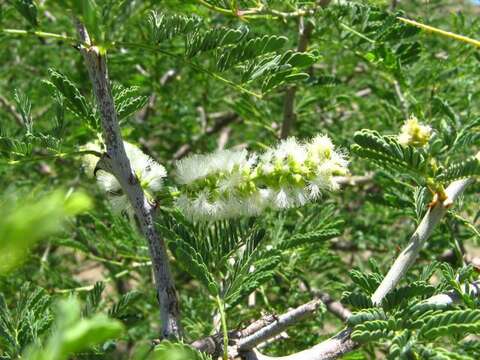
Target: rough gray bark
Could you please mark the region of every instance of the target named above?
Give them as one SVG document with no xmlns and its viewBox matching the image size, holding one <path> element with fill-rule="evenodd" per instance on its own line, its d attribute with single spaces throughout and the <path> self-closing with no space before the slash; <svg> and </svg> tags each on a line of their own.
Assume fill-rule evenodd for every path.
<svg viewBox="0 0 480 360">
<path fill-rule="evenodd" d="M 133 172 L 124 147 L 110 86 L 105 55 L 96 46 L 92 45 L 86 27 L 76 20 L 77 33 L 82 44 L 80 50 L 83 55 L 93 88 L 100 115 L 104 141 L 106 146 L 106 153 L 102 158 L 102 166 L 116 177 L 133 208 L 141 231 L 147 240 L 151 257 L 158 299 L 160 307 L 160 315 L 162 323 L 161 338 L 176 338 L 180 336 L 179 305 L 169 265 L 166 247 L 164 242 L 155 229 L 154 219 L 155 205 L 150 203 L 146 197 L 136 175 Z"/>
<path fill-rule="evenodd" d="M 257 351 L 251 351 L 243 356 L 245 360 L 328 360 L 335 359 L 344 354 L 354 349 L 358 345 L 350 339 L 351 329 L 346 329 L 333 337 L 309 349 L 290 355 L 282 357 L 272 357 L 264 355 Z"/>
<path fill-rule="evenodd" d="M 319 291 L 314 291 L 315 295 L 324 303 L 328 311 L 334 315 L 338 318 L 343 321 L 346 321 L 350 316 L 352 314 L 350 310 L 344 307 L 340 302 L 333 299 L 329 294 Z"/>
<path fill-rule="evenodd" d="M 230 357 L 237 357 L 241 351 L 247 351 L 267 340 L 273 338 L 284 331 L 287 327 L 315 313 L 324 299 L 330 302 L 324 304 L 329 308 L 329 305 L 334 303 L 329 295 L 322 293 L 318 298 L 311 301 L 296 308 L 290 310 L 283 314 L 277 316 L 273 315 L 267 315 L 240 330 L 230 331 L 229 336 L 231 343 L 229 350 Z M 191 346 L 202 352 L 213 355 L 214 357 L 223 353 L 223 333 L 219 333 L 194 341 Z"/>
<path fill-rule="evenodd" d="M 277 317 L 275 321 L 249 336 L 239 339 L 238 346 L 239 351 L 250 350 L 266 340 L 271 338 L 279 334 L 292 324 L 314 313 L 322 302 L 321 300 L 317 299 L 300 306 L 295 309 Z"/>
</svg>

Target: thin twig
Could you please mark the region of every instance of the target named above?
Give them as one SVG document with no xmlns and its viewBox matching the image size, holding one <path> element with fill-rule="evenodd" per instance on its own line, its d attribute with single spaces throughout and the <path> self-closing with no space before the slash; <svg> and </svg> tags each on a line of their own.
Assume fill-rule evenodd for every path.
<svg viewBox="0 0 480 360">
<path fill-rule="evenodd" d="M 297 116 L 295 112 L 295 97 L 297 89 L 296 86 L 292 86 L 286 89 L 284 100 L 283 119 L 281 130 L 280 138 L 284 139 L 289 136 L 290 133 L 295 124 Z M 313 24 L 309 21 L 304 19 L 302 16 L 299 20 L 299 30 L 297 50 L 299 52 L 305 52 L 308 46 L 308 43 L 313 30 Z"/>
<path fill-rule="evenodd" d="M 472 45 L 476 47 L 480 47 L 480 41 L 475 39 L 470 38 L 466 36 L 461 35 L 447 31 L 431 26 L 412 20 L 401 17 L 396 18 L 401 21 L 410 25 L 415 26 L 424 30 L 430 32 L 454 39 L 455 40 L 466 43 Z"/>
<path fill-rule="evenodd" d="M 236 113 L 224 113 L 216 119 L 215 123 L 211 126 L 206 128 L 205 132 L 199 136 L 192 138 L 191 142 L 183 145 L 174 153 L 173 158 L 174 160 L 178 160 L 184 157 L 190 153 L 195 146 L 202 139 L 206 137 L 221 131 L 223 129 L 229 125 L 240 119 Z M 208 118 L 212 118 L 212 115 L 209 115 Z"/>
<path fill-rule="evenodd" d="M 266 341 L 279 335 L 288 327 L 303 319 L 307 318 L 316 312 L 323 302 L 328 309 L 336 309 L 332 311 L 342 318 L 350 313 L 347 309 L 343 309 L 344 313 L 340 315 L 337 304 L 328 294 L 321 292 L 316 292 L 314 300 L 290 310 L 281 315 L 268 314 L 259 319 L 242 329 L 229 332 L 229 339 L 231 343 L 229 347 L 229 356 L 234 357 L 238 356 L 243 351 L 247 351 Z M 219 333 L 197 340 L 190 345 L 202 352 L 207 353 L 215 357 L 223 352 L 223 348 L 222 333 Z M 342 308 L 344 307 L 338 303 Z"/>
<path fill-rule="evenodd" d="M 322 302 L 320 299 L 316 299 L 284 314 L 279 316 L 274 322 L 264 327 L 250 336 L 240 339 L 238 346 L 239 351 L 243 351 L 251 349 L 255 347 L 259 344 L 281 333 L 292 324 L 310 315 L 316 311 Z"/>
<path fill-rule="evenodd" d="M 404 96 L 399 83 L 397 82 L 399 81 L 394 80 L 393 83 L 395 92 L 399 100 L 404 118 L 407 119 L 409 115 L 409 105 L 405 97 Z"/>
<path fill-rule="evenodd" d="M 22 116 L 16 110 L 14 105 L 9 102 L 6 98 L 0 95 L 0 105 L 7 111 L 12 115 L 18 125 L 23 127 L 24 124 Z"/>
<path fill-rule="evenodd" d="M 87 29 L 82 23 L 76 20 L 76 26 L 80 40 L 84 45 L 80 46 L 92 84 L 100 115 L 104 139 L 107 151 L 100 161 L 106 170 L 112 173 L 119 182 L 124 192 L 127 196 L 134 210 L 141 231 L 147 240 L 152 262 L 162 325 L 161 338 L 176 338 L 180 336 L 179 304 L 169 266 L 165 242 L 156 231 L 154 220 L 155 206 L 149 202 L 145 195 L 136 175 L 132 170 L 130 162 L 126 154 L 121 134 L 110 86 L 105 53 L 97 47 L 91 44 Z"/>
<path fill-rule="evenodd" d="M 351 311 L 344 307 L 340 302 L 333 299 L 329 294 L 322 291 L 317 290 L 313 290 L 313 292 L 325 305 L 328 311 L 334 315 L 341 320 L 346 321 L 350 316 L 352 314 Z"/>
</svg>

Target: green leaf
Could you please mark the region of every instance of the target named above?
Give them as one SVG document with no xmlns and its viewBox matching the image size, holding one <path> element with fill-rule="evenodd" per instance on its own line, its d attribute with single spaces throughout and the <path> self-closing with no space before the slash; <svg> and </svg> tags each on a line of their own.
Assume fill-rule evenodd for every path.
<svg viewBox="0 0 480 360">
<path fill-rule="evenodd" d="M 137 291 L 131 291 L 121 296 L 119 300 L 112 306 L 108 313 L 110 317 L 118 319 L 123 319 L 128 313 L 131 307 L 140 299 L 142 294 Z"/>
<path fill-rule="evenodd" d="M 139 95 L 139 88 L 135 86 L 130 87 L 126 88 L 122 86 L 118 85 L 113 85 L 112 91 L 114 98 L 115 104 L 115 108 L 117 112 L 117 116 L 119 120 L 121 120 L 135 113 L 139 110 L 144 107 L 148 100 L 148 97 L 146 96 Z"/>
<path fill-rule="evenodd" d="M 63 335 L 62 351 L 69 354 L 77 352 L 83 349 L 87 349 L 95 345 L 100 344 L 110 339 L 117 338 L 122 334 L 123 330 L 122 324 L 109 318 L 104 315 L 96 315 L 89 319 L 80 320 L 76 325 L 66 330 Z"/>
<path fill-rule="evenodd" d="M 478 158 L 473 156 L 465 160 L 460 162 L 454 163 L 450 165 L 439 173 L 436 177 L 436 181 L 443 183 L 448 183 L 452 181 L 464 178 L 475 176 L 480 176 L 480 162 Z"/>
<path fill-rule="evenodd" d="M 16 9 L 33 27 L 37 27 L 38 25 L 37 14 L 38 13 L 36 5 L 34 1 L 32 0 L 13 0 L 13 4 Z"/>
<path fill-rule="evenodd" d="M 296 52 L 291 55 L 291 56 L 287 61 L 287 63 L 294 67 L 301 68 L 305 68 L 311 66 L 315 61 L 316 60 L 314 56 L 308 53 L 300 52 Z"/>
<path fill-rule="evenodd" d="M 148 16 L 147 20 L 149 25 L 150 35 L 151 41 L 157 44 L 170 39 L 178 35 L 187 34 L 196 30 L 200 24 L 201 20 L 197 17 L 193 16 L 175 15 L 170 15 L 153 11 L 151 11 Z"/>
<path fill-rule="evenodd" d="M 368 342 L 377 341 L 386 338 L 391 338 L 392 328 L 393 327 L 391 322 L 386 320 L 371 320 L 373 321 L 368 321 L 356 326 L 355 327 L 351 335 L 351 339 L 357 342 L 364 343 Z"/>
<path fill-rule="evenodd" d="M 350 306 L 355 309 L 361 309 L 372 308 L 373 304 L 370 297 L 365 294 L 366 293 L 355 291 L 357 292 L 344 292 L 342 295 L 342 302 Z"/>
<path fill-rule="evenodd" d="M 264 54 L 275 51 L 283 47 L 287 40 L 287 37 L 272 35 L 267 35 L 255 38 L 245 41 L 233 46 L 222 49 L 217 56 L 217 62 L 216 66 L 219 71 L 224 71 L 247 60 L 252 59 Z"/>
<path fill-rule="evenodd" d="M 296 248 L 301 246 L 316 245 L 320 242 L 331 239 L 340 235 L 340 230 L 336 228 L 330 228 L 326 227 L 328 228 L 310 231 L 303 233 L 299 233 L 295 234 L 291 237 L 289 239 L 285 240 L 279 245 L 279 249 L 283 250 Z"/>
<path fill-rule="evenodd" d="M 233 44 L 236 44 L 244 38 L 248 32 L 247 28 L 237 29 L 233 29 L 224 27 L 211 29 L 205 32 L 196 31 L 195 33 L 188 35 L 186 39 L 185 54 L 187 57 L 191 58 L 200 53 L 207 52 L 217 48 Z"/>
<path fill-rule="evenodd" d="M 356 269 L 350 271 L 349 275 L 354 283 L 364 290 L 368 294 L 372 294 L 376 290 L 383 278 L 380 274 L 372 273 L 366 273 Z"/>
<path fill-rule="evenodd" d="M 219 295 L 219 288 L 213 276 L 210 272 L 200 253 L 188 243 L 178 237 L 175 244 L 172 247 L 177 259 L 182 266 L 184 270 L 188 272 L 191 276 L 200 281 L 200 282 L 212 297 Z"/>
<path fill-rule="evenodd" d="M 247 296 L 262 285 L 272 279 L 277 268 L 281 261 L 280 253 L 276 251 L 269 251 L 261 255 L 261 257 L 251 256 L 254 261 L 248 260 L 250 261 L 245 262 L 240 270 L 236 272 L 232 282 L 227 285 L 227 289 L 224 295 L 226 303 L 231 307 L 236 305 Z M 249 263 L 252 267 L 248 267 Z"/>
<path fill-rule="evenodd" d="M 80 305 L 74 297 L 69 299 L 61 301 L 58 305 L 57 318 L 55 330 L 49 337 L 44 347 L 36 345 L 29 348 L 22 358 L 29 360 L 65 360 L 75 353 L 84 350 L 86 350 L 94 346 L 103 344 L 105 341 L 119 337 L 123 332 L 123 326 L 119 321 L 110 319 L 106 316 L 102 314 L 98 314 L 88 319 L 80 317 Z"/>
<path fill-rule="evenodd" d="M 480 310 L 473 310 L 470 309 L 466 310 L 454 310 L 446 311 L 442 313 L 433 315 L 427 319 L 422 327 L 420 328 L 419 333 L 424 338 L 432 340 L 442 336 L 450 336 L 454 334 L 462 335 L 467 333 L 474 334 L 480 333 Z"/>
<path fill-rule="evenodd" d="M 102 294 L 105 288 L 105 284 L 99 281 L 94 284 L 94 286 L 92 290 L 88 292 L 86 300 L 86 303 L 84 308 L 83 315 L 88 317 L 89 316 L 93 314 L 98 308 L 102 299 Z"/>
<path fill-rule="evenodd" d="M 383 309 L 381 308 L 371 308 L 373 309 L 368 309 L 353 313 L 347 320 L 348 325 L 351 326 L 355 326 L 362 323 L 367 321 L 378 320 L 386 320 L 387 318 Z"/>
<path fill-rule="evenodd" d="M 418 356 L 422 359 L 429 360 L 473 360 L 477 357 L 472 357 L 455 352 L 450 351 L 440 347 L 433 348 L 425 346 L 419 346 Z"/>
<path fill-rule="evenodd" d="M 354 140 L 356 144 L 352 145 L 351 150 L 358 156 L 371 160 L 384 169 L 397 171 L 400 169 L 414 176 L 423 178 L 428 174 L 429 166 L 425 155 L 419 150 L 412 146 L 404 146 L 398 143 L 394 137 L 382 136 L 376 131 L 364 129 L 365 130 L 357 131 L 354 135 Z"/>
<path fill-rule="evenodd" d="M 101 20 L 100 13 L 101 15 L 101 7 L 96 0 L 75 0 L 75 5 L 78 10 L 77 14 L 80 15 L 81 19 L 86 27 L 89 33 L 90 38 L 93 43 L 99 43 L 105 40 L 102 33 L 100 28 Z"/>
<path fill-rule="evenodd" d="M 45 84 L 56 89 L 65 98 L 68 109 L 80 118 L 87 121 L 90 128 L 96 131 L 100 130 L 98 122 L 96 118 L 92 107 L 71 80 L 63 74 L 53 69 L 49 69 L 50 78 L 50 82 L 45 82 Z"/>
<path fill-rule="evenodd" d="M 160 345 L 156 346 L 152 352 L 147 359 L 150 360 L 210 360 L 213 359 L 208 355 L 204 353 L 198 352 L 197 350 L 186 344 L 180 343 L 176 343 L 165 340 L 163 340 Z"/>
<path fill-rule="evenodd" d="M 400 306 L 411 299 L 417 297 L 421 297 L 432 296 L 435 291 L 435 287 L 425 282 L 421 281 L 417 281 L 403 287 L 394 290 L 388 294 L 382 302 L 382 306 L 387 310 Z"/>
<path fill-rule="evenodd" d="M 0 204 L 0 212 L 7 215 L 0 217 L 0 273 L 5 273 L 17 266 L 28 253 L 29 248 L 38 241 L 60 230 L 63 220 L 70 216 L 87 210 L 91 205 L 90 200 L 85 194 L 79 193 L 71 194 L 67 199 L 63 191 L 58 191 L 40 198 L 32 198 L 24 197 L 21 204 L 9 199 Z"/>
<path fill-rule="evenodd" d="M 47 331 L 52 322 L 52 316 L 50 310 L 51 298 L 46 291 L 41 288 L 32 286 L 30 283 L 25 283 L 17 292 L 18 297 L 14 300 L 16 304 L 9 309 L 5 301 L 4 295 L 0 293 L 0 344 L 2 344 L 2 355 L 8 355 L 12 358 L 16 358 L 27 345 L 35 341 Z"/>
</svg>

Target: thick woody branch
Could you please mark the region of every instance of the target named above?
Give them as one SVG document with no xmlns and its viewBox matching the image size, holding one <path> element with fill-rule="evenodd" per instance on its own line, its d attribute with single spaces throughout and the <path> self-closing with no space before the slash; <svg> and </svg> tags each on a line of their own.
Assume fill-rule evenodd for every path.
<svg viewBox="0 0 480 360">
<path fill-rule="evenodd" d="M 292 324 L 314 313 L 322 302 L 321 300 L 314 300 L 310 302 L 279 316 L 274 322 L 268 325 L 251 335 L 240 339 L 238 345 L 238 349 L 241 351 L 252 349 L 261 343 L 279 334 Z"/>
<path fill-rule="evenodd" d="M 244 360 L 326 360 L 335 359 L 344 354 L 352 350 L 357 346 L 350 338 L 351 331 L 350 329 L 346 329 L 333 337 L 309 349 L 290 355 L 282 357 L 272 357 L 264 355 L 255 350 L 244 355 Z"/>
<path fill-rule="evenodd" d="M 241 351 L 247 351 L 260 344 L 282 333 L 286 328 L 303 319 L 311 315 L 317 311 L 324 299 L 329 301 L 327 307 L 334 302 L 329 295 L 322 293 L 318 298 L 291 310 L 283 314 L 278 316 L 270 314 L 265 316 L 260 319 L 255 321 L 243 329 L 230 332 L 228 337 L 232 343 L 228 353 L 233 357 L 238 356 Z M 190 345 L 198 350 L 215 356 L 223 352 L 223 342 L 221 332 L 210 336 L 197 340 Z"/>
<path fill-rule="evenodd" d="M 87 30 L 82 23 L 76 21 L 77 31 L 82 44 L 81 49 L 93 88 L 100 115 L 104 141 L 106 146 L 106 153 L 102 158 L 102 165 L 115 176 L 129 200 L 137 218 L 140 230 L 147 240 L 152 262 L 162 325 L 161 337 L 179 337 L 180 331 L 179 310 L 178 301 L 168 262 L 166 247 L 164 241 L 156 231 L 153 217 L 155 210 L 155 206 L 149 202 L 144 193 L 136 175 L 132 170 L 130 162 L 126 154 L 114 104 L 109 81 L 105 54 L 97 47 L 91 43 Z"/>
</svg>

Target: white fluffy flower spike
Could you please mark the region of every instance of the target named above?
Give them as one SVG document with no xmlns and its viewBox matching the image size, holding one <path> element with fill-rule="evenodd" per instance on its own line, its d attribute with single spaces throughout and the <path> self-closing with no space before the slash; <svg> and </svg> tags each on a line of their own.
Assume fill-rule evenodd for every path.
<svg viewBox="0 0 480 360">
<path fill-rule="evenodd" d="M 252 191 L 248 189 L 253 165 L 256 158 L 249 156 L 246 150 L 237 151 L 229 150 L 222 150 L 206 155 L 193 155 L 176 163 L 176 179 L 178 183 L 184 185 L 182 195 L 176 200 L 176 204 L 188 218 L 202 220 L 214 220 L 242 215 L 246 208 L 242 197 Z"/>
<path fill-rule="evenodd" d="M 329 137 L 324 135 L 319 135 L 307 143 L 300 143 L 294 137 L 284 140 L 258 157 L 254 155 L 248 155 L 247 151 L 220 151 L 207 155 L 193 155 L 177 163 L 176 174 L 177 182 L 183 185 L 181 191 L 182 195 L 176 200 L 176 204 L 189 219 L 196 220 L 214 220 L 245 215 L 249 216 L 258 214 L 267 208 L 282 209 L 303 205 L 318 198 L 322 192 L 335 190 L 339 187 L 335 179 L 336 176 L 342 176 L 348 173 L 347 167 L 348 163 L 343 154 L 337 151 Z"/>
<path fill-rule="evenodd" d="M 138 178 L 140 184 L 148 197 L 153 197 L 153 194 L 161 189 L 163 181 L 167 174 L 165 168 L 149 156 L 144 153 L 136 146 L 124 141 L 124 147 L 132 168 Z M 121 187 L 114 175 L 102 170 L 98 170 L 96 174 L 96 178 L 99 185 L 104 191 L 108 193 L 113 209 L 118 212 L 126 211 L 129 212 L 131 211 L 126 195 L 122 194 Z M 98 159 L 92 155 L 88 155 L 83 158 L 84 167 L 88 175 L 92 176 Z M 88 143 L 83 148 L 90 150 L 101 151 L 99 143 Z"/>
</svg>

